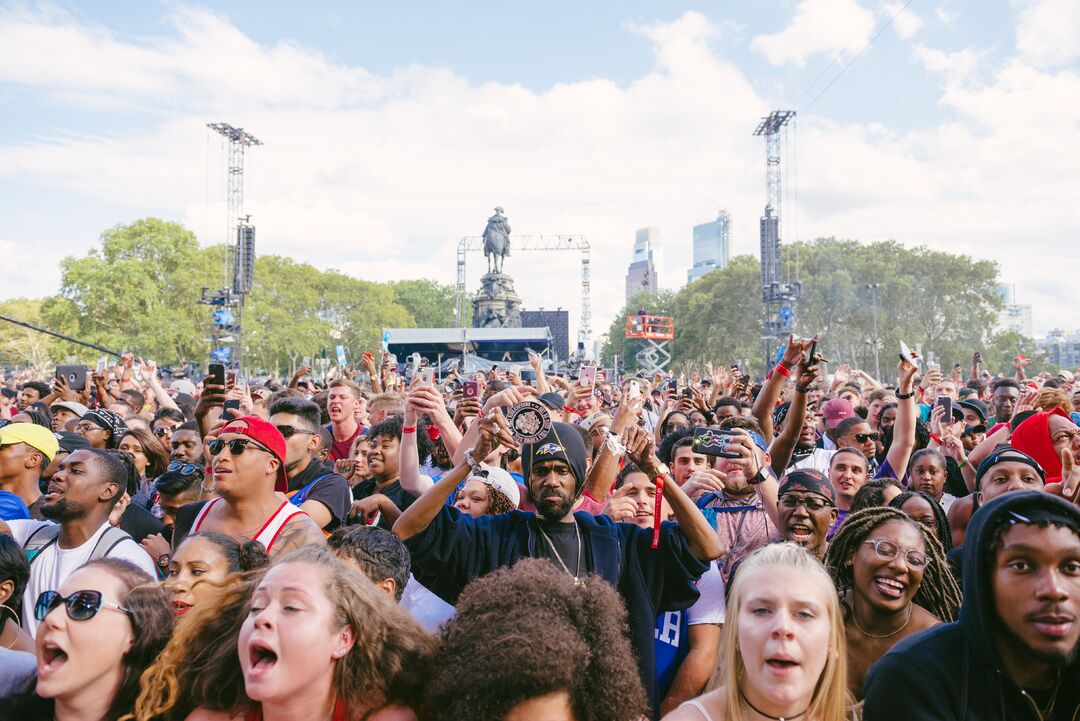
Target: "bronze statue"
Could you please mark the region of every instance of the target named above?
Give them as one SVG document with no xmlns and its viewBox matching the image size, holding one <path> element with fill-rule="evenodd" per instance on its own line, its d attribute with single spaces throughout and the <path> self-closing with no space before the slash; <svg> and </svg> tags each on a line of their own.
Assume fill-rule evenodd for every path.
<svg viewBox="0 0 1080 721">
<path fill-rule="evenodd" d="M 511 231 L 508 221 L 501 207 L 495 207 L 495 214 L 488 219 L 483 235 L 485 257 L 488 261 L 488 273 L 502 273 L 504 258 L 510 255 L 510 242 L 509 235 Z"/>
</svg>

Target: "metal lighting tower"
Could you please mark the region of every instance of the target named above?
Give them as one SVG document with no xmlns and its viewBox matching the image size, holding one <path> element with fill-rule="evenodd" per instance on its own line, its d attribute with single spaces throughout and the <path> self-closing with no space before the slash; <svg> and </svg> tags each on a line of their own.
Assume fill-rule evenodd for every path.
<svg viewBox="0 0 1080 721">
<path fill-rule="evenodd" d="M 227 212 L 228 226 L 226 234 L 223 285 L 216 293 L 208 294 L 209 288 L 204 286 L 200 302 L 217 307 L 213 315 L 211 361 L 223 363 L 230 369 L 240 370 L 244 346 L 242 326 L 244 297 L 251 290 L 253 282 L 255 228 L 243 214 L 243 181 L 245 153 L 248 147 L 263 143 L 245 130 L 223 123 L 210 123 L 206 126 L 228 140 L 227 181 Z"/>
<path fill-rule="evenodd" d="M 754 136 L 764 136 L 766 160 L 766 204 L 764 214 L 760 220 L 761 271 L 762 299 L 764 307 L 763 334 L 766 370 L 772 365 L 775 344 L 785 338 L 793 330 L 795 306 L 801 294 L 801 282 L 787 283 L 783 281 L 783 267 L 781 253 L 781 217 L 782 179 L 780 167 L 781 157 L 781 131 L 797 113 L 790 110 L 777 110 L 763 118 L 754 132 Z"/>
</svg>

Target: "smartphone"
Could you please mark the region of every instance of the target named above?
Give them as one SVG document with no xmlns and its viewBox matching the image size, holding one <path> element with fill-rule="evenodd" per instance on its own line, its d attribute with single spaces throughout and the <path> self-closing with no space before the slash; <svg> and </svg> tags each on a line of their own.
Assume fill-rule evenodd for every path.
<svg viewBox="0 0 1080 721">
<path fill-rule="evenodd" d="M 579 378 L 579 386 L 590 386 L 595 383 L 596 373 L 596 366 L 592 365 L 584 365 L 580 367 Z"/>
<path fill-rule="evenodd" d="M 943 422 L 948 425 L 954 422 L 953 415 L 953 399 L 949 396 L 938 396 L 935 401 L 935 405 L 940 406 L 944 408 L 944 417 Z"/>
<path fill-rule="evenodd" d="M 641 389 L 640 383 L 635 380 L 629 381 L 628 392 L 628 399 L 636 399 L 640 397 Z"/>
<path fill-rule="evenodd" d="M 239 416 L 240 403 L 239 399 L 231 399 L 225 401 L 222 416 L 223 420 L 229 421 Z"/>
<path fill-rule="evenodd" d="M 941 367 L 939 362 L 930 362 L 927 366 L 928 371 L 940 371 Z"/>
<path fill-rule="evenodd" d="M 341 345 L 336 345 L 336 353 L 337 361 L 339 366 L 347 366 L 347 360 L 344 347 Z"/>
<path fill-rule="evenodd" d="M 480 391 L 478 382 L 474 380 L 467 380 L 462 383 L 462 400 L 478 399 Z"/>
<path fill-rule="evenodd" d="M 739 458 L 741 453 L 731 450 L 727 450 L 728 441 L 734 434 L 729 431 L 717 430 L 709 428 L 695 428 L 693 433 L 692 446 L 693 452 L 720 458 Z"/>
<path fill-rule="evenodd" d="M 211 363 L 209 366 L 210 384 L 218 385 L 225 389 L 226 386 L 226 375 L 224 365 L 220 363 Z"/>
<path fill-rule="evenodd" d="M 419 353 L 413 353 L 410 357 L 410 362 L 413 368 L 415 369 L 420 367 L 422 358 Z"/>
<path fill-rule="evenodd" d="M 681 392 L 682 396 L 688 399 L 693 399 L 694 396 L 693 389 L 689 387 L 685 387 Z"/>
<path fill-rule="evenodd" d="M 304 356 L 302 359 L 302 365 L 306 365 L 306 366 L 310 367 L 311 365 L 312 360 L 310 356 Z"/>
<path fill-rule="evenodd" d="M 56 378 L 65 378 L 70 389 L 75 391 L 84 390 L 86 386 L 86 367 L 81 365 L 57 365 L 55 373 Z"/>
<path fill-rule="evenodd" d="M 813 339 L 809 351 L 807 363 L 808 367 L 814 367 L 817 363 L 815 356 L 816 356 L 817 340 Z"/>
<path fill-rule="evenodd" d="M 97 373 L 101 373 L 105 371 L 107 367 L 108 359 L 106 356 L 103 356 L 98 358 L 96 369 Z"/>
<path fill-rule="evenodd" d="M 919 366 L 919 362 L 910 349 L 902 340 L 900 343 L 900 352 L 899 356 L 901 360 L 908 362 L 917 367 Z"/>
<path fill-rule="evenodd" d="M 226 373 L 226 384 L 228 388 L 232 388 L 236 385 L 237 375 L 237 370 L 228 370 Z"/>
<path fill-rule="evenodd" d="M 433 387 L 434 383 L 434 368 L 427 367 L 419 369 L 420 385 L 424 387 Z"/>
</svg>

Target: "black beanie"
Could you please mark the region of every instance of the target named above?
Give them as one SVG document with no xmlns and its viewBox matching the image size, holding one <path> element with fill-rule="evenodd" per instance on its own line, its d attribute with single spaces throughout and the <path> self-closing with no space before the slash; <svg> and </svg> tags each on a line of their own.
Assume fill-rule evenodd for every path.
<svg viewBox="0 0 1080 721">
<path fill-rule="evenodd" d="M 521 455 L 526 484 L 528 486 L 532 465 L 537 462 L 552 460 L 561 460 L 567 463 L 575 477 L 577 494 L 583 489 L 586 479 L 586 449 L 580 433 L 571 425 L 556 421 L 547 435 L 536 443 L 523 445 Z"/>
</svg>

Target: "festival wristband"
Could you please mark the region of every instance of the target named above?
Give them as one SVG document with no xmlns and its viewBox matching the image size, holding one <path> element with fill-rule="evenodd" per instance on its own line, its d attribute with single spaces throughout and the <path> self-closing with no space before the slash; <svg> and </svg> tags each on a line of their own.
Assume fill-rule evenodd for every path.
<svg viewBox="0 0 1080 721">
<path fill-rule="evenodd" d="M 415 433 L 417 429 L 414 425 L 413 427 L 402 427 L 401 431 L 404 435 L 405 434 Z"/>
<path fill-rule="evenodd" d="M 655 487 L 655 497 L 654 516 L 653 531 L 651 543 L 651 548 L 656 549 L 659 545 L 664 482 L 665 478 L 670 478 L 668 473 L 665 471 L 658 474 L 654 479 Z"/>
<path fill-rule="evenodd" d="M 790 376 L 791 368 L 787 367 L 782 362 L 775 365 L 774 372 L 786 378 Z"/>
</svg>

